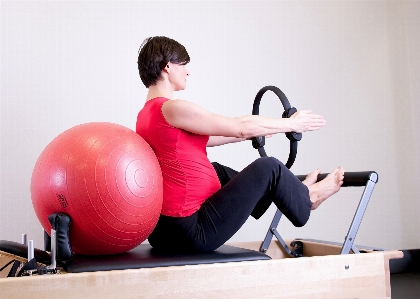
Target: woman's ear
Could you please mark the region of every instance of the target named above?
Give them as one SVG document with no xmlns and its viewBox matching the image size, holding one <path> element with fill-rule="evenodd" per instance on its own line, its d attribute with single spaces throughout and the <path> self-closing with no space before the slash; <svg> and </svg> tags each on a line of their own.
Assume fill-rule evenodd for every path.
<svg viewBox="0 0 420 299">
<path fill-rule="evenodd" d="M 168 74 L 170 71 L 169 63 L 164 67 L 163 71 L 167 72 Z"/>
</svg>

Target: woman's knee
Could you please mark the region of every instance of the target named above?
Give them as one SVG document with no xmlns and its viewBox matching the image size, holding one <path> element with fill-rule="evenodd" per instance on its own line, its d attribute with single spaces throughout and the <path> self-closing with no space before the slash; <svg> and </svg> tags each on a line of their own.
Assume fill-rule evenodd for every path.
<svg viewBox="0 0 420 299">
<path fill-rule="evenodd" d="M 284 166 L 282 162 L 277 159 L 273 157 L 261 157 L 254 161 L 255 164 L 260 167 L 268 169 L 274 167 Z"/>
<path fill-rule="evenodd" d="M 285 167 L 283 163 L 277 159 L 273 157 L 261 157 L 254 161 L 251 165 L 256 174 L 264 174 L 262 173 L 271 174 L 275 174 L 275 176 L 281 175 L 282 172 Z"/>
<path fill-rule="evenodd" d="M 294 217 L 289 218 L 289 219 L 295 227 L 302 227 L 306 224 L 309 219 L 311 210 L 306 208 L 307 207 L 303 207 L 301 211 L 299 211 L 299 214 Z"/>
</svg>

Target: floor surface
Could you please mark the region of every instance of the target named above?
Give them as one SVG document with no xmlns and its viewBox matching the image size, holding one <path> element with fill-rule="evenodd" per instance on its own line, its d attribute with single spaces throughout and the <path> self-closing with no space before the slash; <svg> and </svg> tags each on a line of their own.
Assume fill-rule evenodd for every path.
<svg viewBox="0 0 420 299">
<path fill-rule="evenodd" d="M 420 299 L 420 272 L 408 272 L 410 273 L 391 274 L 391 291 L 392 299 Z"/>
</svg>

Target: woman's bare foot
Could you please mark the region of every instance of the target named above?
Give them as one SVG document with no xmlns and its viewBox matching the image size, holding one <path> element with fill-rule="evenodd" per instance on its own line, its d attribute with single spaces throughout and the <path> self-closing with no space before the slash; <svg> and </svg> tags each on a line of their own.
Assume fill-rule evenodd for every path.
<svg viewBox="0 0 420 299">
<path fill-rule="evenodd" d="M 313 210 L 317 208 L 322 202 L 340 190 L 342 183 L 343 185 L 344 173 L 344 168 L 343 169 L 342 165 L 326 176 L 323 180 L 308 186 L 310 198 L 312 205 L 311 209 Z"/>
<path fill-rule="evenodd" d="M 316 169 L 316 170 L 310 173 L 306 176 L 305 180 L 302 181 L 302 183 L 306 185 L 308 187 L 316 183 L 317 182 L 317 178 L 321 171 L 319 170 L 321 169 Z"/>
</svg>

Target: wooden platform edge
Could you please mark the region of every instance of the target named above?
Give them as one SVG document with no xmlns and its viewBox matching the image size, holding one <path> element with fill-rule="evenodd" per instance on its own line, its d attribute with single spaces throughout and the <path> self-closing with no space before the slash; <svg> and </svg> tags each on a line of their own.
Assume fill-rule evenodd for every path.
<svg viewBox="0 0 420 299">
<path fill-rule="evenodd" d="M 312 241 L 305 240 L 301 240 L 303 243 L 304 252 L 304 256 L 310 256 L 308 257 L 318 256 L 339 255 L 341 250 L 341 246 L 339 245 L 329 244 Z M 391 250 L 389 251 L 381 251 L 384 255 L 384 268 L 386 288 L 386 296 L 391 298 L 390 266 L 390 260 L 403 258 L 404 254 L 402 251 L 396 250 Z M 273 240 L 270 244 L 266 253 L 268 255 L 273 259 L 281 259 L 290 258 L 285 251 L 278 241 Z M 235 246 L 248 249 L 259 251 L 262 242 L 238 242 L 236 243 L 230 243 L 229 245 Z M 286 244 L 290 244 L 293 240 L 285 240 Z M 368 254 L 376 251 L 370 250 L 365 250 Z"/>
<path fill-rule="evenodd" d="M 276 258 L 266 261 L 254 261 L 145 269 L 125 270 L 38 276 L 0 279 L 1 298 L 38 298 L 42 296 L 59 296 L 66 299 L 77 298 L 211 298 L 219 297 L 246 298 L 262 297 L 267 298 L 391 298 L 390 286 L 389 259 L 402 257 L 402 251 L 386 251 L 384 252 L 373 252 L 365 254 L 331 255 L 293 259 L 283 258 Z M 235 243 L 228 244 L 246 248 L 259 246 L 257 241 L 250 243 Z M 278 254 L 277 244 L 272 244 L 271 252 Z"/>
<path fill-rule="evenodd" d="M 394 251 L 384 251 L 384 269 L 386 277 L 385 276 L 386 282 L 386 293 L 391 299 L 391 291 L 390 262 L 388 262 L 392 259 L 396 259 L 403 258 L 404 254 L 402 251 L 392 250 Z"/>
</svg>

